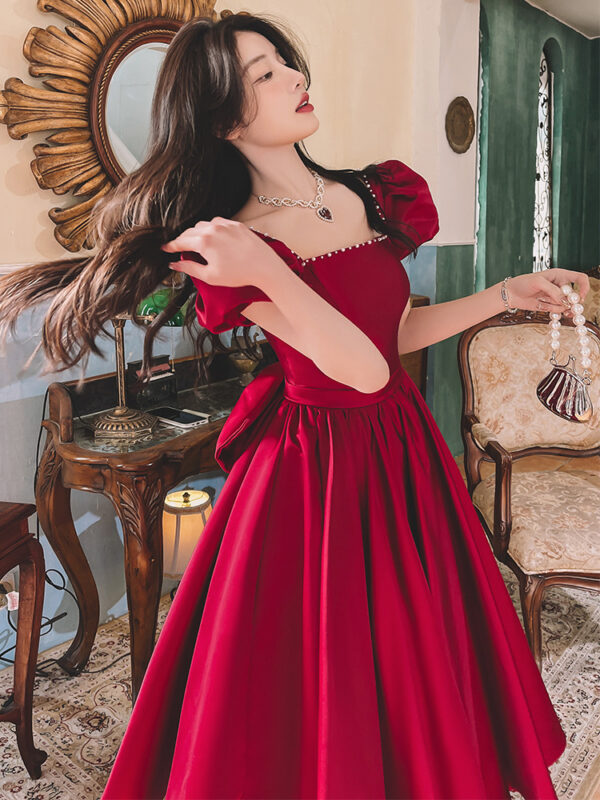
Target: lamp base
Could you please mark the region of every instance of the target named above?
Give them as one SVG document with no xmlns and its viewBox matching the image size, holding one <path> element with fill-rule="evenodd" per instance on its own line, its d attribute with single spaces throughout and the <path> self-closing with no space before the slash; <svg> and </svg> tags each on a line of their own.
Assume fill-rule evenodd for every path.
<svg viewBox="0 0 600 800">
<path fill-rule="evenodd" d="M 120 406 L 97 417 L 94 423 L 94 434 L 96 438 L 127 439 L 135 439 L 151 433 L 157 423 L 157 418 L 152 415 L 136 409 L 130 409 L 125 406 Z"/>
</svg>

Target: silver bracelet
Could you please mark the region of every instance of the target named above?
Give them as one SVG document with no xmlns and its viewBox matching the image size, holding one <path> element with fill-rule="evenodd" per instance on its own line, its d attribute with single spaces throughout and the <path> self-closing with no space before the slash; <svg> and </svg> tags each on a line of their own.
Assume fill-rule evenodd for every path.
<svg viewBox="0 0 600 800">
<path fill-rule="evenodd" d="M 510 307 L 508 299 L 507 284 L 509 278 L 508 276 L 504 278 L 501 288 L 500 286 L 501 296 L 503 301 L 505 305 L 506 311 L 512 314 L 516 313 L 519 309 L 516 307 Z"/>
</svg>

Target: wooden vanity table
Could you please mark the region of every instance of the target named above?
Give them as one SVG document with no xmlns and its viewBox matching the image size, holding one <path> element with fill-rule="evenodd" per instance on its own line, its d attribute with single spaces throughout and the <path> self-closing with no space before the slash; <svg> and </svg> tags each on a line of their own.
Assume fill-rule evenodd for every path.
<svg viewBox="0 0 600 800">
<path fill-rule="evenodd" d="M 237 378 L 200 388 L 207 400 L 180 397 L 180 407 L 210 409 L 209 397 L 229 409 L 221 418 L 187 431 L 163 424 L 142 440 L 116 443 L 94 439 L 94 434 L 73 416 L 71 396 L 63 384 L 54 382 L 49 388 L 49 417 L 43 424 L 47 432 L 46 444 L 40 464 L 36 489 L 36 503 L 41 526 L 73 586 L 81 611 L 77 632 L 73 641 L 58 663 L 68 674 L 78 674 L 88 661 L 99 623 L 99 598 L 95 580 L 74 527 L 70 505 L 70 490 L 75 489 L 101 493 L 110 498 L 122 523 L 124 544 L 124 562 L 130 623 L 132 693 L 134 703 L 154 645 L 159 602 L 163 579 L 162 511 L 166 493 L 188 477 L 219 468 L 214 459 L 215 442 L 227 416 L 243 389 Z"/>
</svg>

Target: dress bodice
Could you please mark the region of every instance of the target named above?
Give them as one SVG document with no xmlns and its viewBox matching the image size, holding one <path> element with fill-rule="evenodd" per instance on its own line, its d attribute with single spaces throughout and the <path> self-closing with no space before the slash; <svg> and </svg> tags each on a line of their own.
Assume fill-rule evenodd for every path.
<svg viewBox="0 0 600 800">
<path fill-rule="evenodd" d="M 367 335 L 385 357 L 392 373 L 399 365 L 397 341 L 398 325 L 410 293 L 408 277 L 388 238 L 378 237 L 363 243 L 303 261 L 297 258 L 296 264 L 298 272 L 303 281 Z M 272 346 L 283 369 L 287 382 L 299 385 L 337 388 L 346 386 L 327 376 L 307 357 L 265 329 L 265 336 Z M 266 241 L 271 244 L 277 241 L 265 236 Z"/>
<path fill-rule="evenodd" d="M 313 257 L 303 259 L 282 241 L 265 232 L 251 229 L 267 242 L 298 276 L 316 292 L 362 330 L 373 342 L 384 356 L 392 373 L 399 367 L 397 340 L 399 322 L 410 294 L 409 279 L 402 263 L 409 250 L 399 239 L 385 234 Z M 377 173 L 366 180 L 381 218 L 402 225 L 417 246 L 431 238 L 438 231 L 438 217 L 426 181 L 399 160 L 389 160 L 377 165 Z M 236 325 L 248 326 L 254 323 L 243 315 L 243 309 L 254 300 L 271 300 L 263 291 L 254 286 L 234 287 L 215 286 L 193 278 L 198 291 L 196 308 L 200 324 L 214 332 L 224 331 Z M 337 388 L 345 386 L 325 375 L 311 360 L 264 328 L 264 335 L 272 345 L 281 365 L 286 381 L 291 384 Z"/>
</svg>

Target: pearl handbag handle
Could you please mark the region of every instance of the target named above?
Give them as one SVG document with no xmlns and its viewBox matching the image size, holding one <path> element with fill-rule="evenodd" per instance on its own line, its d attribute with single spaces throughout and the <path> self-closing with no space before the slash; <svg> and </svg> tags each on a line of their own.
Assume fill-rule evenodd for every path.
<svg viewBox="0 0 600 800">
<path fill-rule="evenodd" d="M 566 420 L 576 422 L 587 422 L 592 418 L 593 408 L 587 388 L 591 382 L 591 353 L 588 341 L 588 332 L 579 293 L 573 290 L 571 284 L 564 284 L 561 288 L 571 307 L 576 336 L 579 342 L 583 372 L 580 376 L 575 369 L 575 356 L 570 354 L 565 364 L 559 364 L 555 356 L 560 347 L 560 313 L 551 312 L 549 324 L 552 350 L 550 360 L 554 367 L 551 371 L 538 385 L 536 391 L 538 398 L 546 408 Z"/>
</svg>

